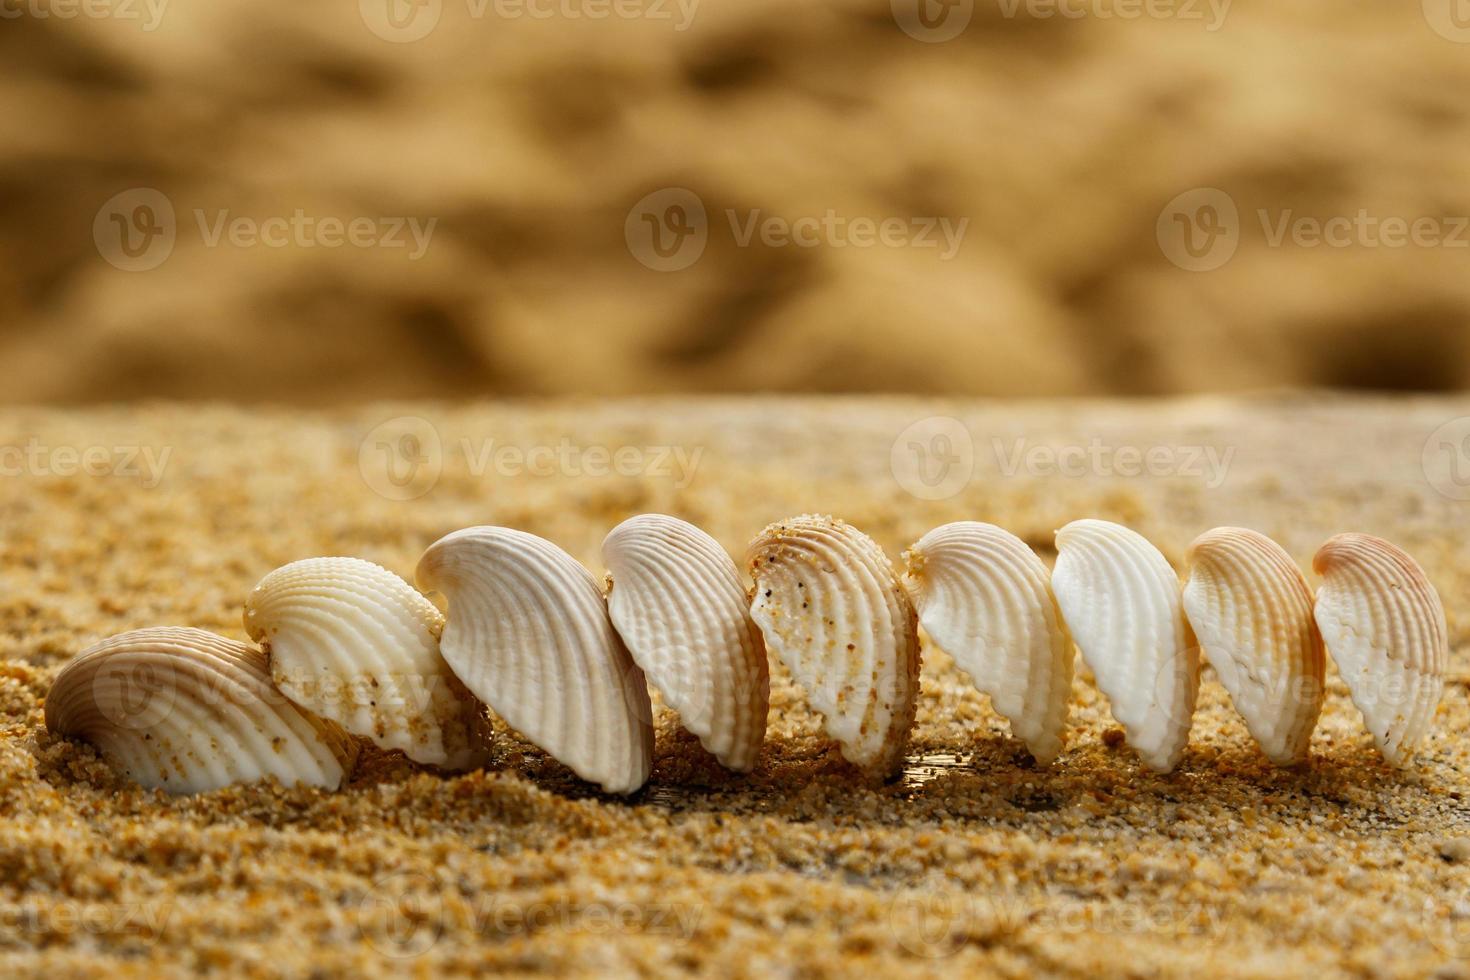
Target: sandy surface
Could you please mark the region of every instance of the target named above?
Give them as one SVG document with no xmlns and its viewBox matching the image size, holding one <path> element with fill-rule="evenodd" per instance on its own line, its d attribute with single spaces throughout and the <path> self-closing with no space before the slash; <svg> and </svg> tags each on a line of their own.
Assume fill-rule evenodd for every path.
<svg viewBox="0 0 1470 980">
<path fill-rule="evenodd" d="M 188 407 L 9 412 L 0 427 L 7 477 L 0 481 L 0 974 L 60 976 L 106 967 L 147 976 L 213 965 L 267 977 L 318 964 L 326 974 L 487 969 L 628 975 L 681 970 L 811 976 L 860 967 L 891 976 L 937 972 L 1287 975 L 1470 975 L 1470 808 L 1464 797 L 1469 562 L 1462 545 L 1468 503 L 1451 498 L 1454 457 L 1423 450 L 1437 426 L 1470 414 L 1470 400 L 1347 401 L 1284 397 L 1252 402 L 1036 403 L 878 401 L 585 403 L 385 406 L 310 415 Z M 769 738 L 755 774 L 725 774 L 660 710 L 653 781 L 631 800 L 603 798 L 505 731 L 487 770 L 450 779 L 371 749 L 350 786 L 338 794 L 258 784 L 177 800 L 119 783 L 89 748 L 51 738 L 41 727 L 43 698 L 59 665 L 97 637 L 154 624 L 194 625 L 243 638 L 239 609 L 250 585 L 277 564 L 313 554 L 360 554 L 407 575 L 426 544 L 460 525 L 503 522 L 551 537 L 597 571 L 600 537 L 623 516 L 653 509 L 698 521 L 735 553 L 768 521 L 804 511 L 832 511 L 871 532 L 893 556 L 933 525 L 963 516 L 1007 525 L 1051 560 L 1051 530 L 1080 515 L 1123 520 L 1151 537 L 1176 564 L 1194 533 L 1220 523 L 1248 524 L 1276 537 L 1302 564 L 1329 533 L 1353 528 L 1389 536 L 1415 554 L 1446 599 L 1452 643 L 1452 681 L 1420 763 L 1400 774 L 1380 763 L 1335 672 L 1308 767 L 1281 772 L 1264 761 L 1208 671 L 1191 747 L 1175 775 L 1147 774 L 1119 741 L 1089 677 L 1078 678 L 1067 750 L 1053 768 L 1038 771 L 944 654 L 926 648 L 921 705 L 905 778 L 865 788 L 825 745 L 785 672 L 775 667 Z M 951 451 L 973 440 L 974 472 L 945 500 L 920 500 L 894 474 L 889 450 L 913 421 L 953 415 Z M 1016 439 L 1031 447 L 1161 448 L 1176 472 L 1145 477 L 1049 474 L 1040 454 L 1008 474 Z M 390 500 L 378 443 L 393 444 L 402 415 L 421 416 L 422 497 Z M 691 478 L 645 451 L 641 476 L 598 476 L 596 447 L 668 447 L 699 457 Z M 478 450 L 564 446 L 554 474 L 515 473 L 508 454 L 476 474 Z M 101 447 L 120 473 L 66 476 L 68 451 Z M 122 446 L 169 454 L 160 479 L 127 472 Z M 1215 450 L 1229 466 L 1195 472 L 1192 446 Z"/>
</svg>

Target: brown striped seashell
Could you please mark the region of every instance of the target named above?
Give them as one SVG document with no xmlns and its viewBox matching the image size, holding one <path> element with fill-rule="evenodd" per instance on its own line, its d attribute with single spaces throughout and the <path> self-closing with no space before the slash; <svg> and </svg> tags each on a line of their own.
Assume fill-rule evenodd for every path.
<svg viewBox="0 0 1470 980">
<path fill-rule="evenodd" d="M 916 614 L 886 555 L 876 543 L 850 525 L 827 516 L 805 515 L 768 526 L 749 548 L 745 560 L 756 585 L 751 612 L 768 645 L 787 666 L 847 760 L 869 771 L 887 776 L 899 770 L 915 715 L 919 687 L 920 655 Z"/>
<path fill-rule="evenodd" d="M 764 735 L 769 701 L 769 675 L 763 639 L 750 617 L 749 599 L 735 563 L 714 539 L 692 524 L 667 515 L 647 514 L 628 519 L 614 529 L 603 542 L 602 551 L 610 576 L 609 615 L 632 657 L 691 733 L 728 768 L 744 773 L 754 768 Z"/>
<path fill-rule="evenodd" d="M 1443 690 L 1448 660 L 1448 634 L 1444 611 L 1438 594 L 1415 560 L 1392 543 L 1364 533 L 1345 533 L 1327 540 L 1315 555 L 1312 568 L 1324 580 L 1316 596 L 1315 617 L 1322 636 L 1382 756 L 1394 766 L 1407 766 L 1420 742 L 1430 730 Z"/>
<path fill-rule="evenodd" d="M 1222 527 L 1201 534 L 1190 546 L 1186 559 L 1190 574 L 1182 596 L 1185 612 L 1202 649 L 1263 752 L 1276 764 L 1286 766 L 1304 762 L 1323 701 L 1325 661 L 1322 641 L 1313 614 L 1311 589 L 1290 556 L 1270 538 L 1248 528 Z"/>
<path fill-rule="evenodd" d="M 1040 764 L 1050 764 L 1061 752 L 1071 690 L 1074 657 L 1072 641 L 1052 595 L 1049 569 L 1021 539 L 995 525 L 966 521 L 943 525 L 925 534 L 904 556 L 906 567 L 905 583 L 913 597 L 921 625 L 936 645 L 952 656 L 980 690 L 989 695 L 996 711 L 1009 720 L 1013 731 Z"/>
<path fill-rule="evenodd" d="M 1070 522 L 1056 533 L 1058 556 L 1052 576 L 1052 587 L 1067 626 L 1101 691 L 1108 697 L 1114 717 L 1122 724 L 1128 741 L 1148 768 L 1167 773 L 1178 764 L 1187 745 L 1199 685 L 1198 650 L 1182 611 L 1178 576 L 1158 549 L 1136 532 L 1112 522 L 1087 519 Z"/>
<path fill-rule="evenodd" d="M 311 558 L 290 563 L 268 574 L 253 590 L 245 606 L 244 623 L 248 634 L 268 653 L 275 686 L 301 707 L 389 750 L 400 750 L 416 761 L 455 771 L 482 766 L 488 755 L 489 725 L 482 706 L 459 682 L 439 652 L 444 619 L 436 608 L 401 578 L 379 565 L 356 558 Z"/>
<path fill-rule="evenodd" d="M 116 635 L 78 654 L 58 674 L 44 704 L 48 730 L 94 744 L 114 768 L 141 785 L 175 794 L 200 792 L 274 776 L 283 783 L 337 789 L 355 765 L 358 744 L 334 724 L 315 718 L 274 690 L 265 653 L 256 648 L 194 628 L 152 628 Z"/>
<path fill-rule="evenodd" d="M 441 653 L 461 681 L 517 731 L 582 777 L 613 793 L 632 793 L 645 783 L 651 770 L 653 747 L 650 701 L 643 673 L 632 660 L 611 623 L 599 583 L 581 564 L 555 545 L 529 533 L 503 527 L 473 527 L 451 533 L 428 548 L 418 563 L 416 578 L 420 589 L 445 595 L 450 605 L 440 644 Z"/>
</svg>

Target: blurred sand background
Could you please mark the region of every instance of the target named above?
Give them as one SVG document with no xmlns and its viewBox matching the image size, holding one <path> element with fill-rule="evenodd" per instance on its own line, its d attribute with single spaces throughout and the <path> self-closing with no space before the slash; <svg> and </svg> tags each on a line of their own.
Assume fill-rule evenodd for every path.
<svg viewBox="0 0 1470 980">
<path fill-rule="evenodd" d="M 1297 386 L 1443 390 L 1470 384 L 1470 232 L 1456 246 L 1273 246 L 1256 216 L 1447 218 L 1470 215 L 1470 46 L 1442 2 L 1350 5 L 1325 1 L 1181 8 L 1174 16 L 1126 18 L 1126 7 L 1097 0 L 1079 17 L 1037 16 L 1052 8 L 966 0 L 949 9 L 964 28 L 942 43 L 911 37 L 888 2 L 635 1 L 641 16 L 593 19 L 581 2 L 548 0 L 537 10 L 465 0 L 393 1 L 399 18 L 438 17 L 425 38 L 403 42 L 381 1 L 142 3 L 109 17 L 63 16 L 41 0 L 7 1 L 0 32 L 0 310 L 0 401 L 79 403 L 150 397 L 322 403 L 346 399 L 687 392 L 818 391 L 1012 395 L 1139 394 Z M 259 222 L 300 211 L 310 217 L 434 220 L 427 249 L 209 244 L 195 212 Z M 923 246 L 740 245 L 726 211 L 790 221 L 809 216 L 968 222 L 954 256 Z M 1238 250 L 1213 272 L 1180 269 L 1155 231 L 1171 200 L 1196 188 L 1221 189 L 1240 210 Z M 639 201 L 668 187 L 692 191 L 708 213 L 707 245 L 696 262 L 673 272 L 644 267 L 624 231 Z M 162 193 L 177 215 L 172 252 L 146 272 L 114 268 L 93 228 L 110 198 L 139 187 Z"/>
</svg>

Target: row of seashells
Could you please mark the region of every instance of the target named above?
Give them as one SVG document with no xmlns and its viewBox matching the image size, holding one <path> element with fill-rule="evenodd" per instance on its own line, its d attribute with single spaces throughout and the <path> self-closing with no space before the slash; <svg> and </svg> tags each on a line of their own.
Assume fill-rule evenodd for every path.
<svg viewBox="0 0 1470 980">
<path fill-rule="evenodd" d="M 359 736 L 443 770 L 471 770 L 486 762 L 491 730 L 482 703 L 530 741 L 606 792 L 631 793 L 646 783 L 654 756 L 649 682 L 709 752 L 734 772 L 753 769 L 765 734 L 769 696 L 767 647 L 786 665 L 846 760 L 875 775 L 892 774 L 902 763 L 920 689 L 920 627 L 967 673 L 1040 764 L 1061 754 L 1071 695 L 1075 644 L 1139 759 L 1152 770 L 1170 772 L 1184 754 L 1196 702 L 1202 650 L 1264 753 L 1280 766 L 1303 762 L 1324 700 L 1325 649 L 1331 653 L 1383 757 L 1404 766 L 1430 727 L 1442 693 L 1448 651 L 1445 618 L 1438 596 L 1413 558 L 1385 540 L 1362 534 L 1340 534 L 1322 545 L 1312 565 L 1323 582 L 1315 595 L 1284 549 L 1257 531 L 1225 527 L 1204 533 L 1188 549 L 1185 585 L 1157 548 L 1131 529 L 1101 520 L 1077 520 L 1058 530 L 1053 571 L 1021 540 L 995 525 L 963 521 L 933 529 L 905 553 L 902 575 L 870 537 L 831 516 L 806 515 L 766 527 L 747 550 L 748 590 L 732 558 L 704 531 L 672 516 L 640 515 L 617 526 L 603 542 L 604 582 L 555 544 L 516 529 L 473 526 L 433 543 L 417 564 L 417 587 L 447 599 L 448 619 L 421 593 L 381 566 L 353 558 L 312 558 L 267 574 L 245 603 L 244 624 L 254 646 L 193 629 L 144 629 L 113 637 L 77 655 L 58 675 L 44 707 L 49 730 L 94 743 L 112 764 L 142 785 L 189 793 L 264 777 L 336 788 L 351 774 Z"/>
</svg>

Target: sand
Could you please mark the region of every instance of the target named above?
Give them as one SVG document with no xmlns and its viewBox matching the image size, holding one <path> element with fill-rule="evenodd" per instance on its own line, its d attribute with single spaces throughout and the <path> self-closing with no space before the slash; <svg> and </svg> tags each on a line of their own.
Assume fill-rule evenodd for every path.
<svg viewBox="0 0 1470 980">
<path fill-rule="evenodd" d="M 212 0 L 208 7 L 132 0 L 131 15 L 6 18 L 0 51 L 11 84 L 0 95 L 0 358 L 9 369 L 0 404 L 175 398 L 331 404 L 344 400 L 725 392 L 905 392 L 996 396 L 1184 393 L 1293 385 L 1453 391 L 1470 387 L 1470 278 L 1465 275 L 1470 158 L 1468 30 L 1437 31 L 1458 2 L 1237 4 L 1222 0 L 992 0 L 949 4 L 965 29 L 941 44 L 909 37 L 894 16 L 918 0 L 618 0 L 435 0 L 415 8 L 442 14 L 428 37 L 396 44 L 363 22 L 384 0 L 311 4 L 281 0 Z M 1238 251 L 1218 270 L 1194 273 L 1174 264 L 1157 234 L 1178 197 L 1204 187 L 1228 194 L 1238 218 Z M 683 269 L 645 267 L 626 230 L 665 212 L 641 201 L 671 187 L 694 193 L 705 215 L 706 248 Z M 135 272 L 113 267 L 115 221 L 133 217 L 136 187 L 162 194 L 174 216 L 174 243 Z M 316 228 L 359 220 L 371 222 L 366 246 L 346 245 Z M 1432 245 L 1381 234 L 1384 222 L 1430 221 Z M 878 245 L 857 224 L 898 223 Z M 424 249 L 400 224 L 412 218 L 430 232 Z M 48 8 L 46 0 L 14 0 L 13 11 Z M 270 229 L 301 214 L 302 232 Z M 577 17 L 582 7 L 635 13 Z"/>
<path fill-rule="evenodd" d="M 1425 442 L 1439 426 L 1470 415 L 1470 399 L 1348 400 L 1284 394 L 1255 400 L 1029 403 L 896 400 L 740 400 L 383 405 L 314 414 L 193 406 L 11 411 L 0 425 L 0 514 L 0 976 L 165 975 L 209 968 L 250 975 L 382 975 L 499 970 L 512 973 L 825 975 L 860 969 L 878 974 L 1350 975 L 1470 976 L 1470 809 L 1465 802 L 1468 561 L 1452 451 Z M 1310 765 L 1288 772 L 1268 765 L 1208 671 L 1191 745 L 1178 772 L 1164 777 L 1140 769 L 1086 674 L 1077 680 L 1067 750 L 1053 767 L 1039 770 L 943 652 L 925 648 L 921 705 L 904 778 L 868 787 L 827 746 L 785 671 L 774 665 L 769 738 L 755 773 L 726 774 L 659 708 L 654 777 L 631 799 L 604 798 L 502 727 L 486 770 L 450 778 L 370 748 L 348 788 L 335 793 L 262 784 L 176 799 L 121 783 L 90 748 L 45 733 L 42 702 L 59 665 L 98 637 L 147 625 L 193 625 L 243 639 L 240 606 L 251 585 L 276 565 L 308 555 L 360 555 L 410 576 L 419 551 L 445 531 L 475 523 L 510 524 L 553 538 L 599 573 L 599 540 L 616 521 L 638 511 L 669 511 L 702 524 L 735 554 L 766 522 L 806 511 L 834 512 L 868 531 L 894 556 L 931 526 L 960 517 L 994 521 L 1020 534 L 1049 561 L 1052 529 L 1080 515 L 1122 520 L 1152 538 L 1176 565 L 1195 533 L 1223 522 L 1253 526 L 1277 538 L 1303 565 L 1328 534 L 1354 528 L 1388 536 L 1415 554 L 1445 598 L 1452 641 L 1451 676 L 1435 732 L 1406 772 L 1382 764 L 1333 669 Z M 941 498 L 890 458 L 908 425 L 940 415 L 959 459 Z M 379 447 L 407 427 L 418 429 L 424 468 L 389 483 Z M 1081 446 L 1086 474 L 1051 473 L 1045 450 Z M 1126 477 L 1130 449 L 1155 450 L 1156 474 Z M 599 475 L 599 447 L 621 454 L 628 475 Z M 964 434 L 973 441 L 973 474 L 963 479 Z"/>
</svg>

